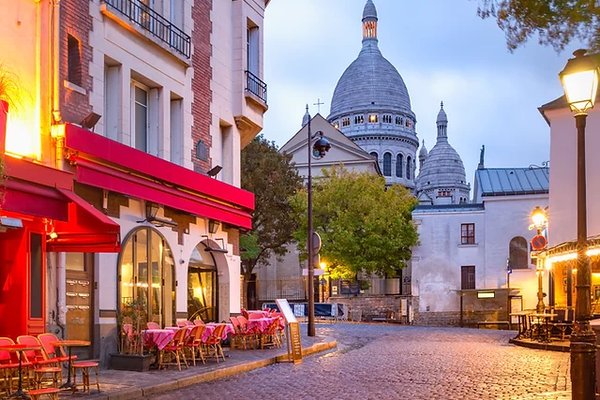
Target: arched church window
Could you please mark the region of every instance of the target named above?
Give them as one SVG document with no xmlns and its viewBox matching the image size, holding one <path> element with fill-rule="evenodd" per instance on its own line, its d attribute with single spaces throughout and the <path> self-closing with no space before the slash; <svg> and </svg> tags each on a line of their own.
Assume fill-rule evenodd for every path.
<svg viewBox="0 0 600 400">
<path fill-rule="evenodd" d="M 384 176 L 391 176 L 391 160 L 392 156 L 391 153 L 387 152 L 386 152 L 383 157 L 383 172 Z"/>
<path fill-rule="evenodd" d="M 371 152 L 370 154 L 374 159 L 378 161 L 378 153 L 376 152 Z"/>
<path fill-rule="evenodd" d="M 397 156 L 396 163 L 396 176 L 398 177 L 402 177 L 403 175 L 403 156 L 402 154 L 398 154 Z"/>
<path fill-rule="evenodd" d="M 406 177 L 407 179 L 411 179 L 412 161 L 412 160 L 410 156 L 407 157 L 406 170 Z"/>
<path fill-rule="evenodd" d="M 511 239 L 509 246 L 509 264 L 512 269 L 524 269 L 528 268 L 528 242 L 524 237 L 518 236 Z"/>
</svg>

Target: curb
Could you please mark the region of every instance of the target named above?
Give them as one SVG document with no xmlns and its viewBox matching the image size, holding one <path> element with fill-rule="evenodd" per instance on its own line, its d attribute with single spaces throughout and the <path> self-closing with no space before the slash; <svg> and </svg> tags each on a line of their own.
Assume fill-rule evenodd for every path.
<svg viewBox="0 0 600 400">
<path fill-rule="evenodd" d="M 169 382 L 165 382 L 143 387 L 126 388 L 110 393 L 100 393 L 93 396 L 93 400 L 128 400 L 144 398 L 149 396 L 180 389 L 197 384 L 211 381 L 232 376 L 268 366 L 273 364 L 287 362 L 288 358 L 288 354 L 283 354 L 255 361 L 247 362 L 201 373 L 197 375 L 179 378 Z M 337 347 L 337 343 L 334 339 L 333 341 L 316 343 L 302 350 L 303 357 L 305 357 L 319 353 L 328 351 Z"/>
<path fill-rule="evenodd" d="M 532 342 L 516 339 L 509 339 L 509 343 L 522 347 L 530 348 L 534 349 L 551 351 L 566 352 L 570 352 L 570 347 L 568 346 L 554 344 L 550 344 L 537 342 Z"/>
</svg>

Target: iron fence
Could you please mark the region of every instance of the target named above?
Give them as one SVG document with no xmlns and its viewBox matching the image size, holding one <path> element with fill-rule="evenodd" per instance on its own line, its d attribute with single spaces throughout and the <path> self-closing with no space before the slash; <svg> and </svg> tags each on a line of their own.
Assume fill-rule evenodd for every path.
<svg viewBox="0 0 600 400">
<path fill-rule="evenodd" d="M 252 93 L 257 96 L 267 104 L 267 84 L 251 72 L 249 71 L 245 71 L 247 80 L 246 85 L 246 90 Z"/>
</svg>

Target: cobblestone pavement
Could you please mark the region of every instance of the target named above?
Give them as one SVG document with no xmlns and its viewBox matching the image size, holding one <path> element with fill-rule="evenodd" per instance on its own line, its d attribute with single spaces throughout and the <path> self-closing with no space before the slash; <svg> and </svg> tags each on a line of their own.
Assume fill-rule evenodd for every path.
<svg viewBox="0 0 600 400">
<path fill-rule="evenodd" d="M 508 339 L 515 334 L 510 331 L 417 327 L 383 324 L 342 324 L 317 324 L 317 335 L 333 336 L 338 342 L 338 348 L 331 352 L 305 358 L 302 364 L 278 364 L 229 378 L 196 385 L 173 392 L 151 397 L 164 400 L 200 398 L 257 399 L 456 399 L 464 400 L 477 399 L 570 399 L 569 354 L 523 348 L 508 344 Z"/>
</svg>

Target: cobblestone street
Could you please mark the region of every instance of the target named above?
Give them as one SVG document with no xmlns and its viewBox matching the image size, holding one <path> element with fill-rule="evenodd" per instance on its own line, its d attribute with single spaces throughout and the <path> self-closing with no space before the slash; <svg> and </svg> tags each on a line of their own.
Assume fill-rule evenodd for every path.
<svg viewBox="0 0 600 400">
<path fill-rule="evenodd" d="M 382 324 L 317 324 L 317 335 L 333 336 L 339 343 L 335 351 L 305 358 L 299 365 L 278 364 L 226 379 L 201 384 L 151 398 L 156 399 L 226 398 L 271 399 L 528 399 L 570 399 L 569 353 L 565 353 L 528 349 L 508 344 L 508 340 L 515 332 L 505 331 L 447 328 L 432 328 Z"/>
</svg>

